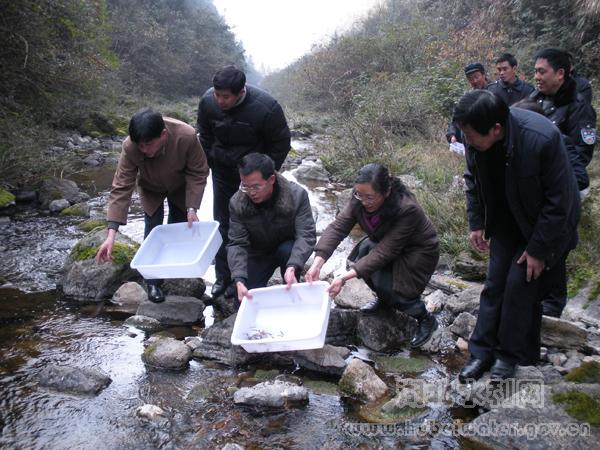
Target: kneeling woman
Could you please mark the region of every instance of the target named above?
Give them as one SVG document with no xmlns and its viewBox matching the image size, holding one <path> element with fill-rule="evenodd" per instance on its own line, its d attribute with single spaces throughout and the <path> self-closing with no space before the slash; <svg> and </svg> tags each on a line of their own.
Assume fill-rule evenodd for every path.
<svg viewBox="0 0 600 450">
<path fill-rule="evenodd" d="M 325 230 L 315 248 L 315 260 L 304 278 L 308 281 L 317 281 L 323 265 L 357 222 L 367 235 L 352 251 L 348 258 L 352 262 L 350 270 L 332 281 L 328 291 L 333 298 L 337 295 L 346 281 L 355 277 L 362 278 L 375 293 L 376 299 L 361 309 L 364 314 L 373 314 L 383 305 L 391 306 L 415 318 L 419 325 L 411 342 L 411 348 L 419 347 L 427 341 L 437 326 L 437 320 L 426 311 L 421 295 L 436 267 L 439 257 L 439 245 L 435 229 L 413 195 L 399 179 L 390 176 L 387 168 L 379 164 L 368 164 L 359 171 L 354 182 L 353 197 L 347 206 Z"/>
</svg>

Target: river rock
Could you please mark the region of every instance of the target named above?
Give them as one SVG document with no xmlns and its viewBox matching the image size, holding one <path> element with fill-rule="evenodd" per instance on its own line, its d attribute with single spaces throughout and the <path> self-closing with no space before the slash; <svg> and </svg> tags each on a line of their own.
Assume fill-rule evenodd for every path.
<svg viewBox="0 0 600 450">
<path fill-rule="evenodd" d="M 169 337 L 162 337 L 153 341 L 147 346 L 142 355 L 142 359 L 144 363 L 154 368 L 165 369 L 181 370 L 186 368 L 191 357 L 192 353 L 188 346 L 182 342 Z"/>
<path fill-rule="evenodd" d="M 184 343 L 189 347 L 192 352 L 198 348 L 201 344 L 202 343 L 202 339 L 200 337 L 196 336 L 188 336 L 184 338 Z"/>
<path fill-rule="evenodd" d="M 79 301 L 90 302 L 97 302 L 111 297 L 118 288 L 126 281 L 140 279 L 138 272 L 130 269 L 128 259 L 123 263 L 110 262 L 97 264 L 94 259 L 96 250 L 105 239 L 107 235 L 107 229 L 95 229 L 83 237 L 73 248 L 66 259 L 60 284 L 64 295 Z M 133 256 L 138 245 L 129 238 L 119 233 L 114 241 L 119 244 Z M 116 252 L 113 248 L 113 258 Z"/>
<path fill-rule="evenodd" d="M 357 344 L 357 324 L 361 314 L 358 310 L 353 310 L 337 308 L 333 308 L 330 312 L 326 337 L 326 343 L 336 346 L 343 346 Z"/>
<path fill-rule="evenodd" d="M 86 203 L 77 203 L 62 210 L 61 215 L 67 216 L 71 216 L 84 217 L 89 218 L 90 212 L 91 207 Z M 55 202 L 51 202 L 50 206 L 51 204 Z M 53 210 L 50 208 L 51 212 Z"/>
<path fill-rule="evenodd" d="M 587 340 L 587 331 L 584 329 L 568 321 L 552 317 L 543 316 L 542 320 L 541 339 L 542 346 L 564 349 L 582 349 L 586 346 Z"/>
<path fill-rule="evenodd" d="M 221 450 L 245 450 L 245 448 L 237 444 L 233 443 L 228 443 L 222 447 Z"/>
<path fill-rule="evenodd" d="M 195 297 L 200 299 L 205 295 L 206 287 L 204 280 L 200 278 L 184 278 L 182 279 L 169 279 L 165 280 L 162 286 L 162 289 L 165 294 L 176 296 L 191 297 Z"/>
<path fill-rule="evenodd" d="M 456 318 L 450 327 L 450 331 L 456 335 L 468 341 L 473 330 L 474 330 L 477 319 L 475 316 L 467 312 L 461 312 Z"/>
<path fill-rule="evenodd" d="M 15 198 L 17 203 L 28 203 L 35 202 L 37 199 L 37 194 L 35 190 L 25 189 L 21 190 L 17 190 L 15 193 Z"/>
<path fill-rule="evenodd" d="M 448 295 L 456 294 L 468 288 L 473 284 L 466 281 L 457 279 L 457 278 L 439 274 L 440 273 L 434 273 L 430 279 L 428 285 L 428 287 L 434 290 L 440 289 L 444 293 Z"/>
<path fill-rule="evenodd" d="M 12 213 L 16 204 L 16 199 L 15 195 L 8 191 L 0 188 L 0 212 L 3 216 L 8 213 Z"/>
<path fill-rule="evenodd" d="M 70 206 L 70 204 L 68 200 L 64 199 L 56 199 L 58 200 L 53 200 L 49 203 L 48 208 L 51 213 L 58 213 L 64 210 Z"/>
<path fill-rule="evenodd" d="M 385 414 L 392 415 L 404 412 L 408 408 L 417 409 L 417 413 L 422 408 L 426 407 L 428 403 L 432 402 L 439 403 L 444 402 L 447 390 L 450 384 L 450 379 L 441 379 L 431 383 L 421 379 L 402 379 L 397 382 L 400 388 L 395 397 L 384 404 L 381 409 Z"/>
<path fill-rule="evenodd" d="M 513 401 L 508 401 L 506 406 L 497 407 L 466 424 L 460 432 L 467 440 L 487 448 L 554 449 L 575 450 L 597 448 L 600 440 L 600 430 L 596 427 L 581 423 L 567 413 L 564 404 L 556 403 L 553 399 L 553 395 L 570 391 L 581 392 L 591 397 L 600 398 L 600 385 L 561 383 L 543 386 L 538 391 L 541 395 L 540 401 L 527 407 L 521 407 Z"/>
<path fill-rule="evenodd" d="M 441 311 L 444 305 L 447 301 L 448 295 L 438 289 L 433 292 L 425 297 L 423 300 L 426 306 L 427 311 L 434 313 Z"/>
<path fill-rule="evenodd" d="M 329 181 L 329 173 L 324 169 L 321 161 L 315 161 L 303 160 L 300 166 L 292 171 L 292 174 L 299 180 L 306 180 Z"/>
<path fill-rule="evenodd" d="M 352 278 L 342 288 L 339 294 L 335 297 L 334 301 L 337 306 L 341 308 L 355 309 L 359 309 L 374 299 L 375 297 L 373 292 L 364 281 L 356 278 Z"/>
<path fill-rule="evenodd" d="M 58 390 L 58 391 L 76 394 L 96 394 L 109 385 L 112 381 L 110 377 L 104 373 L 94 368 L 85 368 L 51 365 L 46 365 L 38 375 L 38 381 L 40 385 Z"/>
<path fill-rule="evenodd" d="M 242 405 L 272 408 L 295 407 L 306 405 L 309 400 L 309 394 L 306 388 L 289 383 L 278 381 L 267 381 L 251 387 L 242 388 L 235 392 L 233 400 L 236 405 Z"/>
<path fill-rule="evenodd" d="M 367 347 L 375 351 L 388 352 L 398 350 L 406 346 L 414 334 L 416 327 L 416 321 L 408 315 L 394 309 L 388 308 L 384 308 L 374 315 L 360 315 L 357 324 L 357 335 L 361 342 Z"/>
<path fill-rule="evenodd" d="M 438 327 L 433 333 L 429 340 L 424 343 L 419 349 L 423 353 L 447 355 L 456 350 L 456 341 L 453 333 L 448 330 L 448 328 L 442 327 Z"/>
<path fill-rule="evenodd" d="M 159 321 L 151 317 L 144 316 L 140 315 L 135 315 L 126 319 L 124 323 L 125 325 L 132 326 L 146 332 L 151 333 L 161 329 L 162 327 Z"/>
<path fill-rule="evenodd" d="M 41 208 L 43 209 L 47 208 L 52 200 L 61 199 L 66 199 L 70 204 L 74 204 L 88 201 L 90 197 L 86 193 L 81 191 L 75 182 L 66 179 L 50 178 L 43 182 L 39 190 L 39 199 Z"/>
<path fill-rule="evenodd" d="M 293 360 L 301 367 L 312 371 L 330 375 L 340 376 L 343 372 L 347 364 L 345 358 L 351 353 L 346 347 L 338 347 L 326 344 L 323 348 L 318 349 L 298 351 L 294 353 Z"/>
<path fill-rule="evenodd" d="M 125 306 L 133 305 L 137 308 L 139 304 L 148 300 L 148 296 L 145 290 L 139 283 L 135 282 L 128 282 L 123 284 L 122 284 L 114 294 L 112 298 L 113 302 L 120 305 Z"/>
<path fill-rule="evenodd" d="M 164 302 L 160 303 L 154 303 L 149 301 L 145 301 L 140 304 L 137 310 L 137 314 L 154 318 L 164 325 L 192 325 L 197 323 L 203 319 L 204 304 L 199 298 L 167 295 Z"/>
<path fill-rule="evenodd" d="M 201 331 L 202 343 L 194 350 L 193 355 L 195 358 L 216 360 L 232 367 L 241 366 L 259 358 L 260 354 L 246 352 L 241 346 L 233 346 L 231 343 L 231 336 L 236 317 L 235 314 L 223 320 L 215 322 L 212 326 Z"/>
<path fill-rule="evenodd" d="M 147 422 L 161 427 L 166 425 L 169 421 L 168 417 L 165 411 L 161 408 L 155 405 L 149 404 L 144 404 L 136 409 L 135 413 L 136 417 L 140 418 L 143 422 Z"/>
<path fill-rule="evenodd" d="M 564 309 L 561 317 L 566 320 L 582 322 L 589 326 L 600 328 L 600 300 L 597 299 L 590 301 L 589 298 L 591 287 L 587 287 L 579 291 L 576 296 L 568 300 L 566 307 Z"/>
<path fill-rule="evenodd" d="M 103 159 L 102 155 L 101 155 L 97 153 L 92 153 L 94 154 L 89 155 L 85 158 L 82 161 L 83 164 L 89 167 L 96 167 L 102 164 Z"/>
<path fill-rule="evenodd" d="M 387 385 L 379 378 L 372 367 L 359 359 L 352 359 L 348 364 L 339 382 L 339 386 L 342 391 L 354 397 L 371 402 L 375 401 L 385 395 L 388 391 Z"/>
<path fill-rule="evenodd" d="M 462 312 L 466 312 L 477 315 L 479 308 L 480 295 L 483 286 L 479 285 L 477 286 L 473 286 L 461 291 L 454 295 L 448 297 L 444 308 L 447 309 L 454 314 L 457 315 Z"/>
<path fill-rule="evenodd" d="M 459 254 L 454 263 L 453 268 L 453 273 L 457 276 L 468 281 L 481 281 L 485 280 L 487 271 L 487 262 L 473 258 L 470 254 L 464 252 Z"/>
</svg>

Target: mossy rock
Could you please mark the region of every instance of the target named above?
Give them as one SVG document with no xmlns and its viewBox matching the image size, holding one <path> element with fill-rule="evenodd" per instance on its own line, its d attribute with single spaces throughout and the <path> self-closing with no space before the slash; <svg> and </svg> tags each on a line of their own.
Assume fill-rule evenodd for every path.
<svg viewBox="0 0 600 450">
<path fill-rule="evenodd" d="M 375 360 L 378 369 L 383 372 L 390 373 L 418 373 L 422 372 L 432 364 L 427 358 L 421 357 L 409 357 L 377 356 Z"/>
<path fill-rule="evenodd" d="M 64 194 L 60 191 L 58 190 L 54 190 L 50 192 L 50 199 L 53 200 L 58 200 L 64 198 Z"/>
<path fill-rule="evenodd" d="M 303 383 L 304 387 L 315 393 L 328 395 L 339 396 L 339 391 L 337 383 L 321 380 L 317 380 L 304 378 Z"/>
<path fill-rule="evenodd" d="M 102 228 L 106 227 L 106 223 L 104 220 L 98 219 L 89 219 L 85 221 L 78 224 L 78 228 L 82 230 L 82 231 L 89 232 L 98 228 Z"/>
<path fill-rule="evenodd" d="M 113 244 L 112 254 L 113 264 L 122 265 L 126 265 L 130 263 L 139 247 L 139 244 L 134 244 L 130 245 L 117 242 Z M 87 246 L 77 243 L 71 251 L 69 257 L 74 261 L 81 261 L 94 258 L 98 250 L 99 246 Z"/>
<path fill-rule="evenodd" d="M 89 205 L 81 203 L 82 204 L 76 204 L 66 208 L 61 211 L 61 215 L 67 216 L 78 217 L 89 217 Z"/>
<path fill-rule="evenodd" d="M 595 398 L 585 393 L 571 390 L 566 392 L 556 393 L 552 396 L 552 400 L 556 403 L 564 405 L 565 411 L 571 416 L 577 420 L 584 423 L 588 423 L 593 426 L 600 426 L 600 402 Z"/>
<path fill-rule="evenodd" d="M 600 363 L 594 361 L 582 363 L 579 367 L 573 369 L 566 375 L 565 379 L 568 381 L 578 383 L 600 383 Z"/>
<path fill-rule="evenodd" d="M 89 117 L 80 125 L 79 130 L 82 134 L 86 134 L 95 138 L 103 136 L 123 135 L 127 135 L 129 122 L 127 119 L 110 114 L 103 114 L 94 112 L 89 115 Z"/>
<path fill-rule="evenodd" d="M 274 369 L 272 370 L 267 370 L 257 369 L 254 374 L 253 378 L 261 382 L 266 381 L 272 380 L 277 376 L 279 375 L 279 371 Z"/>
<path fill-rule="evenodd" d="M 5 190 L 0 189 L 0 208 L 6 208 L 14 205 L 16 200 L 15 196 L 11 193 Z"/>
</svg>

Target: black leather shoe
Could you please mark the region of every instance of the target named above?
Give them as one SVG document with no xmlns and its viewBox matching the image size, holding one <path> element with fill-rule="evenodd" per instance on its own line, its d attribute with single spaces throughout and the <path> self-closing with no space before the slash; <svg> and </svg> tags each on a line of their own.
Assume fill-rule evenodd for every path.
<svg viewBox="0 0 600 450">
<path fill-rule="evenodd" d="M 164 302 L 165 298 L 165 297 L 162 291 L 158 286 L 154 285 L 150 285 L 149 287 L 148 285 L 148 298 L 151 302 L 158 303 Z"/>
<path fill-rule="evenodd" d="M 224 293 L 228 285 L 228 283 L 224 280 L 216 280 L 212 287 L 211 291 L 211 295 L 213 298 L 218 296 Z"/>
<path fill-rule="evenodd" d="M 373 315 L 377 313 L 378 311 L 382 309 L 383 305 L 383 304 L 379 299 L 375 298 L 375 299 L 366 304 L 360 308 L 360 312 L 365 315 Z"/>
<path fill-rule="evenodd" d="M 513 378 L 515 374 L 516 370 L 516 364 L 509 363 L 501 360 L 502 359 L 497 359 L 494 365 L 492 366 L 490 374 L 490 381 L 495 382 L 505 380 L 509 378 Z"/>
<path fill-rule="evenodd" d="M 492 361 L 485 361 L 472 356 L 462 369 L 458 376 L 459 382 L 464 384 L 471 380 L 472 381 L 478 380 L 492 365 Z"/>
<path fill-rule="evenodd" d="M 429 340 L 433 333 L 437 328 L 438 324 L 436 318 L 432 314 L 428 313 L 421 319 L 418 319 L 418 327 L 410 343 L 411 348 L 415 349 L 423 345 Z"/>
</svg>

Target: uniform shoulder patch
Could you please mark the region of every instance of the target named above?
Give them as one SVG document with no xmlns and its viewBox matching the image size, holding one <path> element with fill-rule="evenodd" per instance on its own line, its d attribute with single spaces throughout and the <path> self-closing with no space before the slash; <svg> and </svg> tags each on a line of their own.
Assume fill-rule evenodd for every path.
<svg viewBox="0 0 600 450">
<path fill-rule="evenodd" d="M 581 128 L 581 134 L 582 140 L 585 144 L 590 145 L 594 145 L 596 142 L 596 129 L 591 127 Z"/>
</svg>

